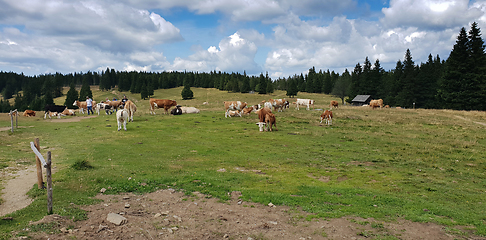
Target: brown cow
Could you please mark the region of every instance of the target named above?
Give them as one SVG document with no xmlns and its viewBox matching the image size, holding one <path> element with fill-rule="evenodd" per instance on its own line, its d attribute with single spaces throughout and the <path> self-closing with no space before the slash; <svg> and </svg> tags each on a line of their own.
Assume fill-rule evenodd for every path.
<svg viewBox="0 0 486 240">
<path fill-rule="evenodd" d="M 73 116 L 75 115 L 75 111 L 70 109 L 68 109 L 66 108 L 61 114 L 61 115 L 66 116 Z"/>
<path fill-rule="evenodd" d="M 118 111 L 118 109 L 122 104 L 123 106 L 123 102 L 120 100 L 116 100 L 118 101 L 106 101 L 105 104 L 109 105 L 110 107 L 116 111 Z M 94 102 L 93 105 L 95 105 Z"/>
<path fill-rule="evenodd" d="M 255 107 L 251 106 L 247 108 L 244 108 L 243 110 L 243 114 L 247 114 L 250 115 L 250 113 L 255 109 L 253 108 Z"/>
<path fill-rule="evenodd" d="M 23 114 L 23 116 L 29 117 L 37 115 L 36 114 L 36 112 L 32 110 L 25 110 Z"/>
<path fill-rule="evenodd" d="M 125 104 L 124 109 L 126 109 L 128 112 L 128 121 L 134 122 L 133 121 L 133 116 L 137 109 L 136 105 L 130 100 L 127 100 Z"/>
<path fill-rule="evenodd" d="M 149 112 L 150 110 L 150 114 L 154 114 L 155 116 L 155 108 L 164 108 L 165 112 L 165 114 L 168 114 L 168 110 L 173 106 L 177 106 L 177 102 L 172 100 L 164 99 L 158 99 L 150 98 L 149 101 L 150 107 Z"/>
<path fill-rule="evenodd" d="M 235 110 L 242 111 L 247 105 L 247 103 L 246 102 L 236 101 L 225 101 L 224 103 L 223 101 L 225 108 L 225 117 L 227 118 L 230 110 L 237 111 Z"/>
<path fill-rule="evenodd" d="M 322 123 L 323 120 L 325 120 L 327 125 L 332 125 L 332 121 L 333 115 L 332 111 L 328 110 L 325 110 L 321 115 L 321 119 L 320 123 Z"/>
<path fill-rule="evenodd" d="M 80 111 L 83 115 L 85 110 L 87 111 L 87 105 L 86 101 L 81 101 L 75 100 L 75 103 L 74 101 L 73 106 L 78 106 L 80 110 Z M 92 106 L 96 106 L 96 101 L 92 101 Z"/>
<path fill-rule="evenodd" d="M 261 132 L 263 131 L 263 128 L 266 123 L 265 119 L 267 114 L 272 112 L 270 108 L 266 108 L 266 107 L 258 110 L 257 113 L 259 118 L 259 122 L 255 124 L 259 126 L 260 133 Z"/>
<path fill-rule="evenodd" d="M 330 107 L 332 110 L 333 107 L 338 108 L 338 104 L 339 106 L 338 101 L 332 100 L 330 103 Z"/>
<path fill-rule="evenodd" d="M 272 126 L 273 125 L 275 126 L 275 130 L 278 131 L 276 124 L 276 119 L 274 114 L 272 113 L 267 113 L 265 116 L 265 121 L 266 127 L 265 131 L 273 131 Z"/>
<path fill-rule="evenodd" d="M 371 100 L 369 106 L 373 109 L 377 108 L 378 107 L 382 108 L 383 106 L 383 100 L 381 99 L 377 99 L 379 100 Z"/>
</svg>

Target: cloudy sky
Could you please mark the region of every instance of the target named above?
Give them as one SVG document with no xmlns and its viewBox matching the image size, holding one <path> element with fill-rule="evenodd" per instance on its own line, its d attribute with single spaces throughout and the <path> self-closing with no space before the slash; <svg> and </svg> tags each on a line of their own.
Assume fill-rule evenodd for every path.
<svg viewBox="0 0 486 240">
<path fill-rule="evenodd" d="M 392 69 L 398 60 L 403 60 L 406 49 L 410 49 L 416 65 L 426 61 L 429 54 L 447 59 L 462 26 L 468 31 L 472 22 L 476 21 L 483 32 L 486 31 L 486 0 L 267 0 L 35 0 L 0 0 L 0 71 L 23 73 L 29 76 L 57 72 L 66 74 L 75 72 L 102 71 L 108 68 L 123 71 L 189 71 L 208 72 L 213 70 L 254 74 L 267 73 L 274 79 L 307 72 L 312 66 L 324 70 L 330 69 L 340 73 L 346 68 L 351 71 L 357 63 L 362 64 L 367 56 L 373 64 L 377 58 L 386 70 Z"/>
</svg>

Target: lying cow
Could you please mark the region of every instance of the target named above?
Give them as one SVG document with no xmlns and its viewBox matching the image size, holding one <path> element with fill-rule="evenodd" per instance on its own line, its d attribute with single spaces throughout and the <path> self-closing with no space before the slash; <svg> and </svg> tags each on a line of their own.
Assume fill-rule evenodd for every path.
<svg viewBox="0 0 486 240">
<path fill-rule="evenodd" d="M 255 124 L 259 126 L 259 131 L 262 132 L 263 132 L 264 127 L 266 123 L 266 116 L 268 113 L 272 113 L 271 109 L 269 108 L 264 107 L 264 108 L 259 109 L 257 112 L 259 120 L 259 122 Z"/>
<path fill-rule="evenodd" d="M 34 116 L 36 115 L 35 111 L 31 110 L 25 110 L 23 114 L 23 116 L 28 117 Z"/>
<path fill-rule="evenodd" d="M 321 115 L 321 119 L 320 123 L 322 123 L 323 120 L 325 120 L 327 125 L 332 125 L 332 121 L 333 115 L 332 111 L 328 110 L 325 110 Z"/>
<path fill-rule="evenodd" d="M 224 103 L 223 101 L 225 108 L 225 117 L 227 118 L 229 115 L 229 111 L 242 111 L 247 105 L 247 103 L 246 102 L 236 101 L 225 101 Z"/>
<path fill-rule="evenodd" d="M 50 119 L 51 117 L 49 113 L 52 112 L 57 113 L 61 113 L 67 108 L 66 106 L 56 105 L 46 105 L 44 109 L 44 119 L 46 119 L 48 115 Z M 58 115 L 58 118 L 60 118 L 60 115 Z"/>
<path fill-rule="evenodd" d="M 168 110 L 173 106 L 177 106 L 177 102 L 172 100 L 164 99 L 158 99 L 150 98 L 149 100 L 150 108 L 149 110 L 150 114 L 154 114 L 155 116 L 155 108 L 164 108 L 165 112 L 165 114 L 168 114 Z"/>
<path fill-rule="evenodd" d="M 126 125 L 128 120 L 128 111 L 126 109 L 122 109 L 122 110 L 117 111 L 116 116 L 118 128 L 117 130 L 120 131 L 123 125 L 124 130 L 127 131 Z"/>
<path fill-rule="evenodd" d="M 182 115 L 182 109 L 180 107 L 182 106 L 178 105 L 177 104 L 176 108 L 172 109 L 171 111 L 171 115 Z"/>
<path fill-rule="evenodd" d="M 243 110 L 243 114 L 248 114 L 248 115 L 255 109 L 253 108 L 255 107 L 251 106 L 247 108 L 244 108 Z"/>
<path fill-rule="evenodd" d="M 75 111 L 71 109 L 66 108 L 62 113 L 59 114 L 62 116 L 75 116 Z"/>
<path fill-rule="evenodd" d="M 192 113 L 196 113 L 194 114 L 200 113 L 200 110 L 194 107 L 181 107 L 182 113 L 187 114 Z"/>
</svg>

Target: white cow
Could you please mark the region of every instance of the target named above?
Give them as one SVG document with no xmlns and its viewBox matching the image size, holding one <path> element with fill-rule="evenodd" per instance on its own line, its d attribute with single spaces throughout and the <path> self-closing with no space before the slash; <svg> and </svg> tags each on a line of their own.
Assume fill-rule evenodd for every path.
<svg viewBox="0 0 486 240">
<path fill-rule="evenodd" d="M 194 107 L 181 107 L 182 113 L 200 113 L 200 110 Z"/>
<path fill-rule="evenodd" d="M 299 105 L 306 106 L 306 109 L 309 110 L 310 110 L 310 106 L 312 105 L 313 110 L 314 108 L 314 103 L 315 101 L 311 99 L 301 99 L 297 98 L 296 102 L 292 103 L 295 104 L 296 104 L 296 109 L 299 110 Z"/>
<path fill-rule="evenodd" d="M 122 109 L 122 110 L 117 111 L 116 116 L 118 128 L 117 130 L 120 131 L 123 125 L 124 130 L 127 131 L 126 124 L 128 120 L 128 111 L 126 109 Z"/>
</svg>

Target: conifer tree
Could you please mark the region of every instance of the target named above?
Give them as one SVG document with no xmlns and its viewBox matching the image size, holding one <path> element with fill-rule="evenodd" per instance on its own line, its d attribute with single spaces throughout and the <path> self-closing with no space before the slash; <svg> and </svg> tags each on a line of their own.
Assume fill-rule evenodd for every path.
<svg viewBox="0 0 486 240">
<path fill-rule="evenodd" d="M 412 108 L 414 103 L 417 101 L 417 94 L 415 90 L 416 82 L 416 70 L 414 62 L 413 62 L 411 53 L 409 49 L 407 49 L 405 55 L 403 63 L 403 72 L 399 80 L 399 83 L 403 88 L 398 92 L 396 101 L 399 106 L 403 107 Z"/>
<path fill-rule="evenodd" d="M 73 108 L 74 107 L 73 105 L 74 101 L 78 99 L 79 97 L 78 92 L 75 88 L 74 82 L 73 81 L 70 85 L 70 88 L 66 95 L 66 98 L 64 104 L 66 106 L 69 108 Z"/>
<path fill-rule="evenodd" d="M 258 90 L 259 94 L 266 94 L 267 92 L 266 93 L 267 87 L 267 80 L 263 74 L 264 73 L 261 73 L 259 78 L 259 82 L 258 86 L 259 88 Z"/>
<path fill-rule="evenodd" d="M 148 98 L 148 93 L 147 86 L 145 82 L 146 81 L 143 81 L 140 92 L 141 96 L 141 99 L 146 100 L 144 99 Z"/>
<path fill-rule="evenodd" d="M 297 84 L 295 79 L 289 78 L 288 82 L 288 86 L 286 95 L 292 98 L 295 96 L 297 96 L 298 91 Z"/>
<path fill-rule="evenodd" d="M 193 92 L 190 88 L 190 81 L 187 80 L 187 78 L 184 82 L 184 87 L 181 93 L 181 95 L 183 100 L 192 99 L 193 97 Z"/>
<path fill-rule="evenodd" d="M 349 96 L 350 91 L 351 87 L 351 75 L 346 68 L 345 71 L 338 79 L 335 83 L 332 91 L 332 95 L 339 97 L 342 101 L 342 105 L 344 102 L 345 97 Z"/>
<path fill-rule="evenodd" d="M 79 100 L 84 101 L 86 97 L 87 96 L 91 98 L 92 98 L 92 90 L 91 92 L 90 87 L 87 80 L 85 79 L 84 78 L 82 86 L 79 93 Z"/>
</svg>

